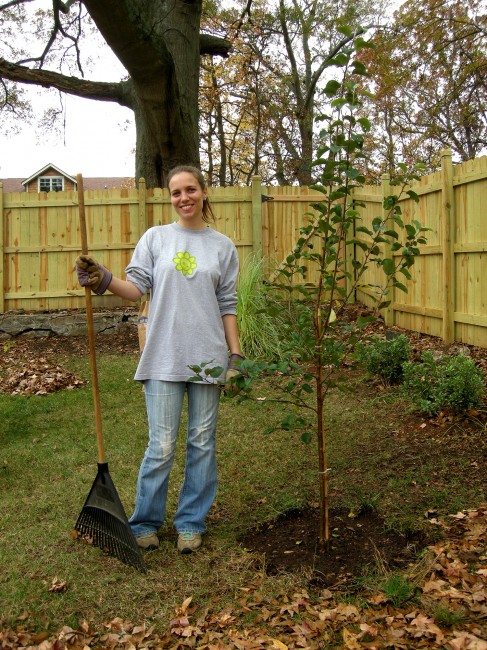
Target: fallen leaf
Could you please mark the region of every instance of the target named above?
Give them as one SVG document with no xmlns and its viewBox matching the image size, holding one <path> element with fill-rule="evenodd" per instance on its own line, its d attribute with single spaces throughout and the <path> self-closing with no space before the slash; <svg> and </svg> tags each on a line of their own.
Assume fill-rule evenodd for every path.
<svg viewBox="0 0 487 650">
<path fill-rule="evenodd" d="M 288 645 L 287 645 L 276 639 L 270 639 L 270 642 L 271 640 L 273 644 L 272 647 L 277 648 L 281 650 L 288 650 Z"/>
<path fill-rule="evenodd" d="M 348 650 L 361 650 L 361 644 L 357 640 L 357 636 L 349 631 L 347 628 L 343 628 L 343 635 L 344 647 Z"/>
<path fill-rule="evenodd" d="M 57 577 L 56 577 L 54 578 L 53 578 L 51 586 L 48 591 L 53 593 L 66 591 L 67 587 L 67 583 L 64 581 L 59 581 Z"/>
</svg>

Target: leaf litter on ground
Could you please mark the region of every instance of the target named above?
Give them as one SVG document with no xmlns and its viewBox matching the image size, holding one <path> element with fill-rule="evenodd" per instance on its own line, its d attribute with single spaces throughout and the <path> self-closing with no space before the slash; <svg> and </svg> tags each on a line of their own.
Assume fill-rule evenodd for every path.
<svg viewBox="0 0 487 650">
<path fill-rule="evenodd" d="M 57 363 L 50 362 L 48 358 L 35 352 L 29 347 L 26 355 L 23 343 L 13 342 L 9 345 L 5 344 L 3 351 L 0 355 L 0 393 L 15 395 L 44 395 L 63 390 L 71 390 L 85 386 L 87 382 L 67 370 Z M 32 346 L 30 341 L 26 344 Z"/>
<path fill-rule="evenodd" d="M 348 603 L 341 595 L 327 588 L 312 597 L 306 590 L 263 597 L 260 589 L 264 575 L 258 571 L 253 582 L 240 588 L 240 593 L 233 606 L 200 609 L 190 596 L 176 608 L 164 634 L 156 633 L 149 622 L 135 623 L 117 618 L 106 623 L 104 630 L 93 630 L 85 620 L 77 629 L 65 626 L 55 634 L 29 632 L 26 623 L 30 613 L 24 612 L 15 628 L 4 628 L 0 633 L 0 648 L 7 650 L 22 648 L 45 650 L 85 650 L 89 648 L 131 649 L 154 648 L 196 648 L 208 650 L 223 650 L 229 648 L 248 650 L 275 648 L 284 650 L 299 649 L 319 650 L 329 646 L 350 650 L 390 648 L 399 649 L 444 648 L 448 650 L 487 650 L 487 503 L 478 508 L 460 512 L 443 519 L 429 515 L 430 523 L 441 531 L 441 540 L 428 548 L 431 558 L 419 584 L 415 598 L 402 607 L 393 607 L 385 594 L 378 592 Z M 440 607 L 463 613 L 458 623 L 443 626 L 435 620 L 434 610 Z"/>
</svg>

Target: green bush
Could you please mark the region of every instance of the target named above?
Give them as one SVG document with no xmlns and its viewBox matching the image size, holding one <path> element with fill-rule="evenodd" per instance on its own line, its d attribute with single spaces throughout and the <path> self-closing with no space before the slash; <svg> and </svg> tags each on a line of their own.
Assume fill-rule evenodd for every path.
<svg viewBox="0 0 487 650">
<path fill-rule="evenodd" d="M 369 374 L 379 377 L 385 385 L 400 383 L 403 375 L 403 364 L 408 361 L 411 356 L 412 349 L 408 339 L 405 335 L 401 335 L 391 340 L 384 340 L 375 335 L 371 340 L 369 344 L 359 344 L 356 348 L 356 356 L 359 361 L 365 368 Z"/>
<path fill-rule="evenodd" d="M 404 364 L 404 371 L 402 389 L 413 402 L 420 411 L 428 415 L 434 415 L 445 409 L 461 414 L 471 408 L 480 406 L 483 400 L 485 388 L 485 377 L 483 372 L 472 359 L 461 355 L 445 357 L 436 362 L 431 352 L 424 352 L 420 363 L 408 362 Z"/>
</svg>

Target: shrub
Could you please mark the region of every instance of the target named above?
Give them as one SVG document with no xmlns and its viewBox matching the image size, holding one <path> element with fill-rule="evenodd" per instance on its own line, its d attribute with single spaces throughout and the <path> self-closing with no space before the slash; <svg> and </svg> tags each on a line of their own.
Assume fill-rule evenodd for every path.
<svg viewBox="0 0 487 650">
<path fill-rule="evenodd" d="M 410 358 L 412 350 L 408 339 L 405 335 L 401 335 L 391 340 L 384 340 L 375 335 L 369 344 L 359 344 L 356 349 L 356 356 L 361 364 L 363 365 L 369 374 L 379 377 L 385 385 L 400 383 L 403 375 L 403 365 Z"/>
<path fill-rule="evenodd" d="M 431 352 L 424 352 L 420 363 L 406 362 L 403 367 L 404 371 L 402 389 L 413 402 L 420 411 L 428 415 L 435 415 L 445 408 L 457 413 L 462 413 L 471 408 L 480 406 L 483 400 L 485 385 L 485 379 L 483 371 L 477 366 L 473 360 L 462 355 L 451 357 L 445 357 L 436 362 Z"/>
</svg>

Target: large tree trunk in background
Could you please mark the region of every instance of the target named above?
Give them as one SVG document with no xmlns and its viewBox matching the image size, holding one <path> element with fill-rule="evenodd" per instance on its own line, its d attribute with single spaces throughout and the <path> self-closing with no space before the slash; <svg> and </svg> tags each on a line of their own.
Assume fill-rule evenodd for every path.
<svg viewBox="0 0 487 650">
<path fill-rule="evenodd" d="M 132 95 L 132 106 L 135 116 L 137 138 L 135 179 L 144 177 L 149 187 L 164 186 L 168 171 L 175 165 L 187 163 L 199 165 L 198 126 L 198 103 L 200 48 L 199 34 L 202 0 L 147 0 L 141 5 L 140 0 L 84 0 L 84 3 L 102 35 L 130 74 Z"/>
<path fill-rule="evenodd" d="M 161 85 L 152 89 L 146 85 L 137 92 L 134 88 L 134 110 L 136 130 L 136 167 L 135 172 L 137 182 L 140 177 L 144 177 L 148 187 L 164 187 L 169 170 L 179 164 L 188 164 L 199 165 L 199 147 L 197 113 L 197 99 L 194 104 L 196 116 L 190 114 L 187 107 L 185 112 L 179 102 L 177 88 L 172 89 L 166 79 L 164 86 L 164 99 L 161 98 Z"/>
</svg>

